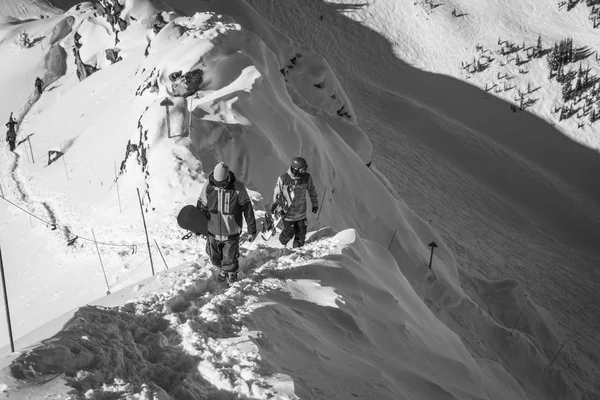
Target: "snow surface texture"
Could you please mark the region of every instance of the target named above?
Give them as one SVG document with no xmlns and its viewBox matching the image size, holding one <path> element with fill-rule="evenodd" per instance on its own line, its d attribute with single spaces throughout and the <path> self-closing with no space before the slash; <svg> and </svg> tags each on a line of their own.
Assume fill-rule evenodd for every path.
<svg viewBox="0 0 600 400">
<path fill-rule="evenodd" d="M 102 295 L 108 287 L 113 292 L 150 275 L 136 189 L 140 189 L 149 234 L 170 265 L 180 267 L 105 301 L 119 303 L 148 286 L 153 290 L 121 308 L 83 307 L 58 334 L 39 348 L 23 352 L 5 375 L 8 394 L 62 393 L 55 380 L 31 387 L 14 376 L 39 382 L 64 372 L 74 395 L 102 398 L 128 394 L 160 398 L 240 398 L 353 398 L 376 394 L 381 398 L 575 399 L 592 392 L 594 368 L 588 360 L 590 350 L 566 347 L 550 368 L 546 368 L 565 335 L 516 281 L 487 281 L 458 266 L 445 242 L 398 197 L 383 174 L 364 165 L 371 160 L 372 144 L 360 127 L 362 111 L 366 127 L 373 128 L 375 117 L 396 119 L 396 129 L 409 129 L 426 121 L 403 122 L 393 106 L 398 101 L 383 83 L 377 87 L 379 98 L 369 93 L 372 82 L 355 83 L 378 41 L 358 50 L 352 35 L 342 35 L 326 59 L 281 33 L 310 25 L 294 23 L 278 31 L 244 2 L 171 2 L 175 9 L 140 1 L 127 1 L 117 17 L 104 15 L 88 3 L 53 18 L 5 26 L 0 51 L 11 54 L 11 62 L 1 66 L 2 87 L 15 96 L 1 104 L 3 116 L 19 108 L 19 139 L 31 138 L 2 160 L 2 186 L 9 200 L 60 229 L 53 230 L 10 204 L 2 204 L 2 247 L 12 304 L 19 350 L 56 331 L 55 325 L 23 336 L 50 319 Z M 182 205 L 194 202 L 204 179 L 218 160 L 225 160 L 250 189 L 257 210 L 269 203 L 275 179 L 299 152 L 308 160 L 319 193 L 326 195 L 319 221 L 309 215 L 310 230 L 329 225 L 342 233 L 326 229 L 316 232 L 307 248 L 294 252 L 259 243 L 245 247 L 245 277 L 231 289 L 218 288 L 205 262 L 202 240 L 184 242 L 173 218 Z M 575 186 L 578 190 L 566 203 L 582 205 L 567 221 L 578 227 L 583 214 L 598 211 L 586 180 L 569 181 L 587 161 L 585 152 L 569 170 L 551 169 L 544 183 Z M 15 47 L 14 38 L 23 26 L 40 41 L 29 50 Z M 272 7 L 280 25 L 293 12 L 306 13 L 302 3 L 282 3 L 286 7 Z M 351 59 L 341 71 L 348 96 L 327 62 Z M 34 76 L 46 76 L 43 96 L 30 96 Z M 443 112 L 434 108 L 417 113 L 428 117 L 423 134 Z M 372 72 L 393 78 L 388 60 L 383 60 Z M 438 242 L 432 271 L 427 269 L 430 240 Z M 65 155 L 46 167 L 47 151 L 58 150 Z M 107 277 L 106 285 L 92 238 L 96 236 Z M 348 29 L 348 20 L 329 9 L 338 20 L 331 28 Z M 167 122 L 161 101 L 169 95 L 173 102 Z M 113 65 L 105 53 L 116 49 L 122 60 Z M 94 72 L 80 83 L 76 72 Z M 525 310 L 515 330 L 510 331 L 521 309 Z M 154 246 L 154 266 L 163 269 Z M 389 113 L 373 107 L 380 103 L 390 107 Z M 524 154 L 524 171 L 533 173 Z M 26 163 L 31 152 L 37 163 Z M 73 49 L 78 48 L 79 68 Z"/>
</svg>

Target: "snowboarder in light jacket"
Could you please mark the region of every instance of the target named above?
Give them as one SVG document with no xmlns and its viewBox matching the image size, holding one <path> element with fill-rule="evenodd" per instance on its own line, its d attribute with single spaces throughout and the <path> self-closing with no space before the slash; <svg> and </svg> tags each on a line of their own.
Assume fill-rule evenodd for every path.
<svg viewBox="0 0 600 400">
<path fill-rule="evenodd" d="M 290 240 L 294 239 L 293 244 L 294 249 L 295 248 L 304 246 L 307 230 L 307 208 L 306 193 L 310 197 L 313 215 L 318 211 L 318 199 L 311 175 L 307 171 L 308 165 L 305 159 L 301 157 L 294 157 L 292 161 L 291 165 L 287 172 L 281 175 L 278 179 L 274 190 L 273 205 L 270 212 L 274 213 L 278 204 L 278 198 L 283 198 L 285 212 L 282 219 L 284 227 L 279 237 L 279 242 L 285 246 Z"/>
<path fill-rule="evenodd" d="M 225 164 L 222 162 L 217 164 L 202 188 L 197 204 L 198 208 L 208 216 L 208 237 L 206 243 L 206 252 L 214 266 L 221 268 L 218 278 L 222 283 L 226 280 L 233 283 L 237 278 L 240 235 L 242 231 L 243 217 L 247 222 L 249 237 L 248 241 L 251 242 L 256 238 L 257 232 L 254 212 L 252 204 L 244 184 L 238 180 Z"/>
</svg>

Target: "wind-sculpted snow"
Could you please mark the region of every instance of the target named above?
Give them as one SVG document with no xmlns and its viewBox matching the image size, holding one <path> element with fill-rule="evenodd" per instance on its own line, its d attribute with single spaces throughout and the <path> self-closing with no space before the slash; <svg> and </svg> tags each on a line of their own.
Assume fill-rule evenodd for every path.
<svg viewBox="0 0 600 400">
<path fill-rule="evenodd" d="M 118 308 L 86 307 L 79 309 L 61 331 L 42 345 L 22 355 L 11 366 L 13 376 L 32 382 L 40 382 L 55 374 L 64 373 L 73 399 L 78 395 L 99 399 L 138 394 L 162 399 L 235 398 L 269 399 L 364 398 L 375 396 L 381 399 L 421 398 L 525 399 L 521 391 L 509 389 L 501 393 L 486 393 L 483 375 L 458 338 L 432 315 L 399 272 L 393 259 L 376 244 L 360 239 L 352 229 L 335 235 L 326 229 L 314 234 L 304 248 L 292 251 L 261 244 L 245 247 L 244 277 L 228 289 L 221 288 L 206 267 L 198 264 L 186 265 L 157 277 L 158 288 Z"/>
<path fill-rule="evenodd" d="M 131 395 L 162 398 L 346 398 L 361 397 L 439 399 L 578 399 L 578 395 L 561 370 L 568 361 L 579 362 L 574 352 L 546 367 L 562 336 L 549 315 L 511 281 L 492 282 L 465 274 L 444 238 L 409 208 L 377 168 L 368 168 L 372 147 L 355 112 L 376 120 L 383 104 L 394 117 L 393 135 L 410 125 L 431 127 L 424 108 L 397 115 L 391 92 L 359 79 L 382 98 L 361 98 L 361 110 L 355 110 L 325 58 L 288 38 L 242 1 L 197 2 L 175 1 L 161 13 L 159 2 L 109 0 L 72 6 L 66 19 L 25 23 L 47 39 L 32 49 L 18 49 L 7 40 L 0 47 L 23 65 L 23 73 L 5 63 L 1 82 L 16 93 L 14 103 L 26 106 L 18 135 L 32 137 L 36 163 L 26 163 L 27 149 L 23 144 L 0 162 L 5 171 L 15 170 L 6 195 L 24 209 L 38 212 L 43 207 L 53 214 L 48 228 L 2 202 L 0 213 L 6 221 L 1 230 L 11 288 L 15 288 L 18 337 L 54 316 L 148 277 L 152 271 L 185 265 L 161 274 L 154 282 L 136 285 L 143 296 L 122 308 L 83 307 L 58 335 L 40 348 L 23 354 L 13 365 L 14 376 L 39 382 L 64 373 L 75 395 L 103 398 Z M 292 251 L 261 242 L 243 247 L 245 276 L 229 290 L 218 286 L 207 266 L 202 238 L 185 239 L 174 218 L 183 204 L 195 204 L 202 185 L 217 161 L 225 161 L 248 188 L 260 223 L 278 176 L 287 170 L 291 157 L 305 156 L 317 190 L 321 210 L 307 216 L 310 230 L 319 230 L 304 249 Z M 25 78 L 51 72 L 58 78 L 27 104 L 30 86 Z M 43 163 L 49 150 L 61 150 L 61 162 Z M 427 268 L 432 239 L 438 242 L 431 271 Z M 382 81 L 398 74 L 389 58 Z M 66 53 L 41 48 L 43 42 L 61 47 Z M 378 71 L 374 58 L 359 61 Z M 511 333 L 513 321 L 524 306 L 521 320 Z M 150 237 L 152 254 L 148 254 L 145 237 Z M 42 62 L 50 53 L 56 62 Z M 445 146 L 456 145 L 447 135 Z M 115 293 L 104 300 L 117 302 Z M 2 103 L 3 111 L 15 106 Z M 15 392 L 25 395 L 30 387 Z"/>
</svg>

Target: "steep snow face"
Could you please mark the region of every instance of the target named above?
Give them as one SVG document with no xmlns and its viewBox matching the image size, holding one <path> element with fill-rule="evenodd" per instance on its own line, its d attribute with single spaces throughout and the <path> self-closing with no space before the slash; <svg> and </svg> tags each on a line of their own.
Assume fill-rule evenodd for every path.
<svg viewBox="0 0 600 400">
<path fill-rule="evenodd" d="M 0 17 L 7 21 L 19 22 L 18 20 L 24 20 L 34 18 L 34 19 L 54 16 L 60 13 L 60 10 L 51 6 L 46 0 L 21 0 L 17 1 L 11 0 L 0 0 Z"/>
</svg>

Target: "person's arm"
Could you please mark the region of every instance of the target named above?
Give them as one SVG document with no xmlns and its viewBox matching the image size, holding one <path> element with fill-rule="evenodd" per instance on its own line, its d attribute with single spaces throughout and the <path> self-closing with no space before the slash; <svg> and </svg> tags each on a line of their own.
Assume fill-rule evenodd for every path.
<svg viewBox="0 0 600 400">
<path fill-rule="evenodd" d="M 255 235 L 257 232 L 255 217 L 253 207 L 245 186 L 241 186 L 239 193 L 238 201 L 242 208 L 243 213 L 248 227 L 248 233 L 251 235 Z"/>
<path fill-rule="evenodd" d="M 203 212 L 208 216 L 206 217 L 211 217 L 208 211 L 207 202 L 207 193 L 206 195 L 207 187 L 209 182 L 207 179 L 204 183 L 200 193 L 200 195 L 197 201 L 197 205 L 196 205 L 199 210 Z"/>
<path fill-rule="evenodd" d="M 313 208 L 318 207 L 318 197 L 312 178 L 312 176 L 309 176 L 308 181 L 308 192 L 311 202 L 311 204 Z"/>
</svg>

